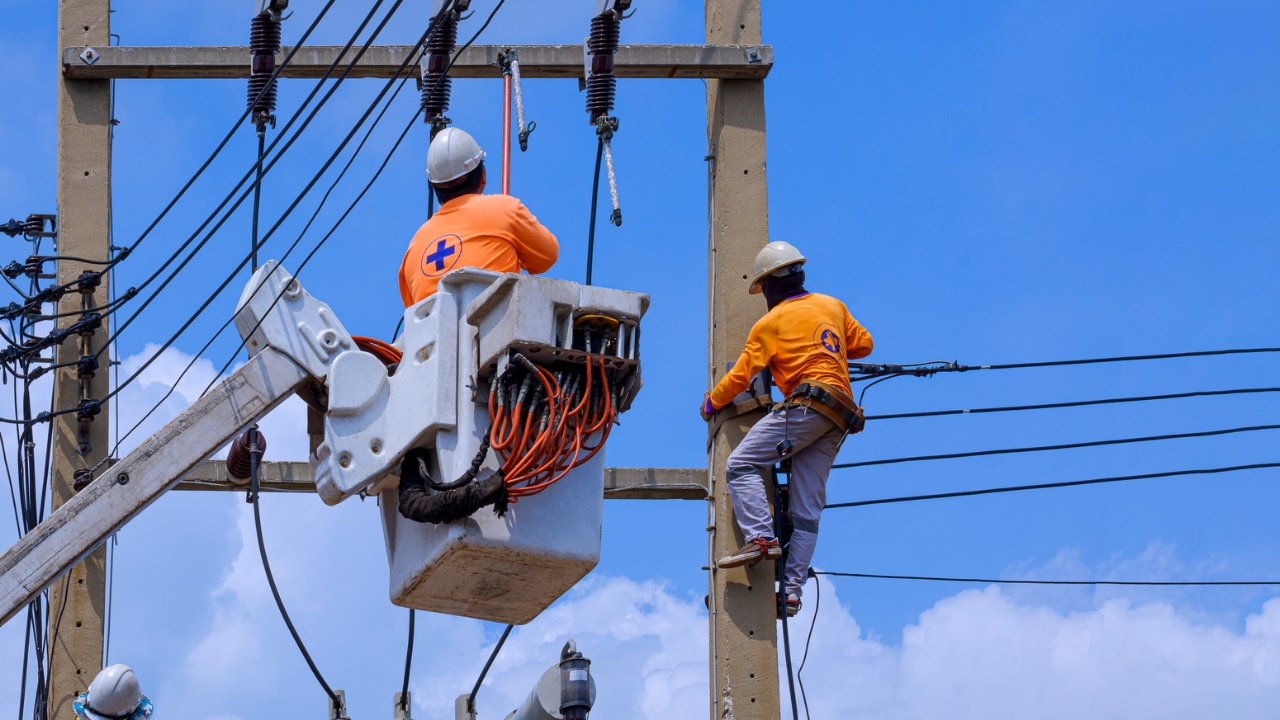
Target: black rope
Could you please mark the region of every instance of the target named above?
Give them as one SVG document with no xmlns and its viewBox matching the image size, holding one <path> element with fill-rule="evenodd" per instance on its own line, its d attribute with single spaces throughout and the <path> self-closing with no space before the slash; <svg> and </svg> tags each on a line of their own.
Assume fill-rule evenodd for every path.
<svg viewBox="0 0 1280 720">
<path fill-rule="evenodd" d="M 806 719 L 809 720 L 809 707 L 807 701 L 807 695 L 803 684 L 802 673 L 805 666 L 816 622 L 820 608 L 821 590 L 817 571 L 810 568 L 809 572 L 809 576 L 813 578 L 815 582 L 815 593 L 816 597 L 812 620 L 806 641 L 805 648 L 799 668 L 796 673 L 796 678 L 799 685 L 806 713 Z"/>
<path fill-rule="evenodd" d="M 1207 397 L 1280 392 L 1280 388 L 1243 388 L 1239 389 L 1208 391 L 1200 391 L 1157 395 L 1114 398 L 1029 405 L 931 411 L 878 415 L 867 415 L 866 420 L 881 420 L 993 413 L 1065 408 L 1190 398 L 1197 397 Z"/>
<path fill-rule="evenodd" d="M 595 233 L 597 221 L 597 212 L 601 167 L 604 145 L 603 136 L 599 139 L 594 168 L 594 175 L 589 227 L 585 285 L 592 285 L 594 245 Z"/>
<path fill-rule="evenodd" d="M 831 469 L 842 469 L 913 462 L 963 458 L 1084 448 L 1169 440 L 1218 436 L 1239 433 L 1273 430 L 1280 429 L 1280 425 L 1261 425 L 1206 431 L 1073 443 L 942 454 L 902 457 L 836 464 Z"/>
<path fill-rule="evenodd" d="M 475 698 L 490 668 L 508 637 L 514 626 L 513 624 L 508 624 L 503 633 L 485 664 L 467 700 L 467 709 L 469 713 L 475 715 Z"/>
<path fill-rule="evenodd" d="M 1280 581 L 1120 581 L 1098 580 L 1085 581 L 1065 580 L 1010 580 L 994 579 L 875 574 L 816 571 L 817 575 L 825 575 L 855 578 L 985 584 L 1024 585 L 1089 586 L 1148 586 L 1165 587 L 1236 586 L 1280 586 Z"/>
<path fill-rule="evenodd" d="M 256 449 L 256 426 L 252 426 L 250 430 L 251 454 L 251 486 L 250 493 L 254 514 L 254 519 L 257 541 L 264 571 L 280 614 L 308 666 L 318 682 L 341 714 L 342 704 L 339 698 L 324 678 L 313 660 L 289 616 L 279 592 L 270 567 L 263 535 L 259 502 L 259 467 L 260 453 Z"/>
<path fill-rule="evenodd" d="M 830 504 L 826 505 L 826 509 L 855 507 L 982 495 L 1045 489 L 1049 489 L 1181 476 L 1208 475 L 1248 470 L 1278 468 L 1280 463 L 1260 463 L 1254 464 L 1215 468 L 1174 471 L 1133 475 L 1107 477 L 1084 480 L 1014 486 L 889 498 Z"/>
<path fill-rule="evenodd" d="M 404 674 L 401 695 L 401 707 L 407 711 L 409 708 L 408 693 L 414 645 L 415 625 L 415 610 L 411 608 L 409 611 L 408 635 Z"/>
<path fill-rule="evenodd" d="M 256 179 L 253 185 L 252 218 L 251 225 L 251 260 L 249 269 L 251 274 L 258 268 L 257 256 L 259 247 L 259 233 L 258 233 L 262 178 L 263 174 L 263 162 L 265 155 L 265 126 L 260 126 L 257 133 L 258 141 L 256 172 Z"/>
</svg>

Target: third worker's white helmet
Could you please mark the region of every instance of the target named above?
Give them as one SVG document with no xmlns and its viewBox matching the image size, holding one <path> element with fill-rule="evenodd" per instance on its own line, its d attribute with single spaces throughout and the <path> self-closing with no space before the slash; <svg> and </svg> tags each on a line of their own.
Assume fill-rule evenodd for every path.
<svg viewBox="0 0 1280 720">
<path fill-rule="evenodd" d="M 774 241 L 767 244 L 757 255 L 754 262 L 754 278 L 750 287 L 750 294 L 758 294 L 762 292 L 762 284 L 765 277 L 780 270 L 797 264 L 802 265 L 807 261 L 797 248 L 785 241 Z"/>
<path fill-rule="evenodd" d="M 84 711 L 89 720 L 120 720 L 129 718 L 138 708 L 144 699 L 137 679 L 132 669 L 122 664 L 116 664 L 106 668 L 100 672 L 89 686 Z"/>
<path fill-rule="evenodd" d="M 427 159 L 427 170 L 429 182 L 437 186 L 463 177 L 478 167 L 485 157 L 485 153 L 471 135 L 460 129 L 448 127 L 437 134 L 430 144 Z"/>
</svg>

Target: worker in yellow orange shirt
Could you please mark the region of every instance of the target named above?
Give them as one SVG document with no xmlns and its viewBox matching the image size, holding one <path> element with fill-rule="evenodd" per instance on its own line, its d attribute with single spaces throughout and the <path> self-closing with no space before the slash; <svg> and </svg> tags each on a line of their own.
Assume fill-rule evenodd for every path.
<svg viewBox="0 0 1280 720">
<path fill-rule="evenodd" d="M 428 179 L 441 207 L 416 233 L 405 254 L 399 274 L 400 291 L 406 308 L 434 294 L 441 278 L 454 269 L 471 267 L 503 272 L 527 271 L 532 274 L 547 272 L 557 259 L 559 247 L 556 237 L 518 200 L 508 195 L 482 195 L 486 185 L 485 154 L 471 135 L 457 128 L 446 128 L 433 139 L 428 151 Z"/>
<path fill-rule="evenodd" d="M 751 294 L 763 293 L 770 311 L 753 326 L 741 357 L 703 400 L 702 415 L 707 420 L 747 388 L 754 376 L 767 366 L 785 399 L 753 427 L 727 460 L 726 480 L 736 519 L 747 543 L 735 553 L 718 560 L 717 567 L 730 568 L 778 558 L 783 553 L 774 532 L 763 473 L 780 460 L 790 457 L 789 503 L 793 529 L 784 570 L 785 612 L 792 617 L 800 610 L 802 590 L 816 546 L 819 520 L 825 504 L 827 477 L 845 434 L 862 429 L 862 411 L 853 400 L 846 361 L 865 357 L 872 352 L 873 339 L 837 298 L 805 291 L 804 256 L 788 242 L 770 242 L 756 257 Z M 779 618 L 784 609 L 783 593 L 778 594 Z"/>
</svg>

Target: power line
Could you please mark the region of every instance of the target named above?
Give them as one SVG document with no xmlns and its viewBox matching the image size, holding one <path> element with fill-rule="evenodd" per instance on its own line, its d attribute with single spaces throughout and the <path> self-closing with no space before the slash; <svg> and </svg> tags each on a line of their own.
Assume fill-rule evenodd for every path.
<svg viewBox="0 0 1280 720">
<path fill-rule="evenodd" d="M 368 192 L 379 177 L 402 142 L 413 127 L 422 109 L 420 108 L 411 118 L 377 170 L 369 181 L 327 233 L 307 255 L 292 274 L 295 279 L 336 231 Z M 482 25 L 463 46 L 457 49 L 436 84 L 442 82 L 461 54 L 474 43 L 489 25 L 506 1 L 499 0 Z M 255 332 L 267 315 L 264 313 L 263 317 L 244 335 L 230 357 L 204 391 L 207 393 L 221 375 L 226 372 L 251 335 Z M 279 269 L 301 240 L 301 235 L 291 246 L 272 271 Z M 283 290 L 273 301 L 267 312 L 269 313 L 283 297 Z M 428 90 L 427 95 L 434 93 L 435 85 Z M 227 328 L 235 316 L 222 327 Z M 426 36 L 419 43 L 426 42 Z M 255 293 L 265 285 L 260 285 Z M 443 10 L 437 17 L 443 16 Z"/>
<path fill-rule="evenodd" d="M 1073 443 L 953 453 L 892 458 L 836 464 L 831 469 L 845 469 L 881 465 L 963 458 L 1072 449 L 1180 439 L 1208 437 L 1240 433 L 1273 430 L 1280 429 L 1280 425 L 1261 425 L 1206 431 Z"/>
<path fill-rule="evenodd" d="M 933 417 L 955 415 L 980 414 L 1066 408 L 1192 398 L 1280 392 L 1280 388 L 1242 388 L 1225 390 L 1203 391 L 1144 396 L 1138 396 L 1028 405 L 930 411 L 866 416 L 867 420 L 882 420 Z"/>
<path fill-rule="evenodd" d="M 485 664 L 472 689 L 467 701 L 467 709 L 471 714 L 475 715 L 475 698 L 489 670 L 512 630 L 514 626 L 513 624 L 508 624 L 503 633 Z"/>
<path fill-rule="evenodd" d="M 831 504 L 825 505 L 826 509 L 845 508 L 982 495 L 1079 486 L 1181 476 L 1208 475 L 1250 470 L 1276 468 L 1280 467 L 1280 463 L 1258 463 L 1254 464 L 1215 468 L 1173 471 L 1133 475 L 1107 477 L 1083 480 L 992 488 L 931 494 L 886 498 Z"/>
<path fill-rule="evenodd" d="M 1280 353 L 1280 348 L 1262 347 L 1138 355 L 1019 363 L 983 365 L 961 365 L 955 362 L 937 361 L 899 365 L 849 362 L 850 371 L 868 377 L 905 374 L 923 376 L 941 372 L 960 372 L 1038 368 L 1170 359 L 1265 353 Z"/>
<path fill-rule="evenodd" d="M 899 575 L 814 571 L 816 575 L 824 575 L 853 578 L 986 584 L 1080 586 L 1146 586 L 1169 587 L 1232 586 L 1280 586 L 1280 581 L 1123 581 L 1101 580 L 1039 580 L 1025 579 L 1021 580 Z"/>
</svg>

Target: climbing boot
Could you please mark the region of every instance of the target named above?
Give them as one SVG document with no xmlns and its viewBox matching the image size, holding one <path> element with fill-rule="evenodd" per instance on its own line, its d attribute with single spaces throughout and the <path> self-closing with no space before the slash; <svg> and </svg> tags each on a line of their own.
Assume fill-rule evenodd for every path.
<svg viewBox="0 0 1280 720">
<path fill-rule="evenodd" d="M 722 569 L 754 564 L 764 559 L 775 560 L 781 556 L 781 549 L 779 544 L 775 539 L 758 538 L 748 542 L 734 554 L 721 558 L 717 562 L 717 567 Z"/>
<path fill-rule="evenodd" d="M 786 597 L 786 610 L 788 618 L 796 616 L 800 610 L 802 605 L 801 600 L 795 593 L 788 593 Z M 777 606 L 777 619 L 782 620 L 783 605 L 782 594 L 776 594 Z"/>
</svg>

